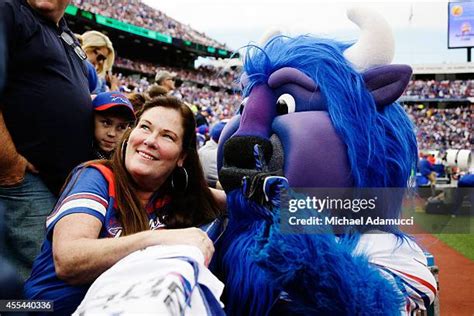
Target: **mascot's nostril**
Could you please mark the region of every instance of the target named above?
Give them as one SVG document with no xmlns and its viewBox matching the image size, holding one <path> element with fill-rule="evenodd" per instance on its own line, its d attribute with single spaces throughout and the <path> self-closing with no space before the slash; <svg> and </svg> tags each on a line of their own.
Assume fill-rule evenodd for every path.
<svg viewBox="0 0 474 316">
<path fill-rule="evenodd" d="M 246 169 L 256 169 L 256 159 L 254 153 L 254 149 L 255 145 L 259 145 L 261 150 L 263 151 L 263 155 L 266 163 L 270 161 L 273 149 L 270 141 L 259 137 L 251 136 L 237 136 L 228 140 L 224 146 L 224 165 L 229 166 Z"/>
</svg>

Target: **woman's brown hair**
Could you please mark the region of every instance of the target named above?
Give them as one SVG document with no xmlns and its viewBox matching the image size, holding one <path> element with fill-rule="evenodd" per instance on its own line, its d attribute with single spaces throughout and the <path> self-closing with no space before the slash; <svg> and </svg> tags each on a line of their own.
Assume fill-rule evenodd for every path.
<svg viewBox="0 0 474 316">
<path fill-rule="evenodd" d="M 183 165 L 187 173 L 187 188 L 173 189 L 171 185 L 171 176 L 159 190 L 166 190 L 171 196 L 171 204 L 165 209 L 170 210 L 165 214 L 158 214 L 161 222 L 165 224 L 167 228 L 181 228 L 197 226 L 207 223 L 220 216 L 222 212 L 217 205 L 206 182 L 197 152 L 195 131 L 196 125 L 193 113 L 185 104 L 173 97 L 158 97 L 150 101 L 146 102 L 142 109 L 137 115 L 137 122 L 147 110 L 156 107 L 162 107 L 174 109 L 180 113 L 184 132 L 182 144 L 183 151 L 186 155 Z M 136 193 L 135 183 L 125 167 L 124 153 L 131 130 L 126 133 L 110 161 L 103 160 L 88 162 L 86 166 L 92 163 L 102 163 L 114 172 L 117 210 L 123 229 L 123 235 L 128 235 L 149 229 L 149 220 L 146 212 Z"/>
</svg>

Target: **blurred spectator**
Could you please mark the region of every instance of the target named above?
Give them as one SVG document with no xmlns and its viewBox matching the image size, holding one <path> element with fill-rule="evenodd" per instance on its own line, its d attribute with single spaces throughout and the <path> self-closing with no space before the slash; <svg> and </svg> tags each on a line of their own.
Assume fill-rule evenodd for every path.
<svg viewBox="0 0 474 316">
<path fill-rule="evenodd" d="M 56 200 L 56 196 L 70 171 L 78 164 L 91 158 L 92 130 L 92 110 L 87 77 L 86 55 L 69 29 L 63 16 L 69 1 L 65 0 L 52 1 L 47 3 L 37 0 L 24 1 L 12 0 L 0 0 L 0 21 L 4 22 L 4 30 L 3 34 L 6 38 L 7 71 L 5 88 L 0 96 L 0 141 L 2 145 L 0 152 L 0 203 L 4 203 L 5 213 L 6 238 L 4 250 L 7 258 L 19 271 L 23 278 L 29 275 L 32 263 L 39 251 L 45 231 L 45 221 Z"/>
<path fill-rule="evenodd" d="M 418 162 L 416 179 L 418 187 L 434 186 L 436 183 L 436 174 L 434 171 L 433 166 L 429 160 L 428 159 L 428 155 L 422 155 L 424 154 L 420 155 L 420 159 Z"/>
<path fill-rule="evenodd" d="M 205 125 L 201 125 L 196 128 L 197 147 L 198 149 L 202 147 L 205 144 L 208 139 L 209 128 Z"/>
<path fill-rule="evenodd" d="M 202 109 L 199 109 L 195 116 L 196 122 L 197 127 L 204 126 L 208 127 L 209 126 L 209 122 L 207 119 L 208 115 L 212 114 L 212 112 L 210 109 L 209 111 L 206 109 L 200 108 Z"/>
<path fill-rule="evenodd" d="M 176 74 L 170 72 L 165 70 L 160 70 L 162 71 L 158 71 L 155 77 L 155 81 L 157 85 L 165 89 L 166 93 L 170 93 L 174 90 L 176 89 L 175 84 L 175 80 Z"/>
<path fill-rule="evenodd" d="M 108 37 L 102 33 L 97 31 L 88 31 L 83 34 L 80 37 L 82 43 L 82 47 L 86 53 L 89 62 L 95 67 L 99 79 L 97 88 L 92 92 L 96 94 L 101 92 L 105 92 L 109 90 L 114 91 L 118 91 L 118 79 L 111 73 L 115 58 L 115 52 L 112 43 Z M 106 88 L 108 84 L 109 88 Z"/>
<path fill-rule="evenodd" d="M 432 166 L 436 163 L 436 159 L 434 155 L 435 154 L 430 154 L 428 155 L 427 155 L 426 159 L 429 161 Z"/>
<path fill-rule="evenodd" d="M 210 139 L 206 142 L 204 146 L 200 148 L 198 152 L 199 156 L 206 180 L 211 187 L 215 188 L 218 180 L 217 161 L 217 152 L 219 139 L 222 131 L 225 126 L 226 122 L 219 122 L 212 127 L 210 135 Z"/>
<path fill-rule="evenodd" d="M 152 99 L 159 96 L 165 96 L 168 94 L 168 90 L 165 88 L 159 85 L 155 84 L 155 85 L 150 86 L 147 92 L 149 98 Z"/>
<path fill-rule="evenodd" d="M 146 100 L 142 93 L 131 93 L 127 95 L 127 97 L 130 101 L 133 107 L 135 113 L 139 112 L 142 108 Z"/>
</svg>

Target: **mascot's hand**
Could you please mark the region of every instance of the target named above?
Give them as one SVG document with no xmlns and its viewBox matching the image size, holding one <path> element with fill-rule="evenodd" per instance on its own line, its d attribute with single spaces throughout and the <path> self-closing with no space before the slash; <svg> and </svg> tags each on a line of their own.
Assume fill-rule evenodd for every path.
<svg viewBox="0 0 474 316">
<path fill-rule="evenodd" d="M 242 180 L 242 192 L 245 197 L 269 209 L 272 209 L 279 206 L 280 194 L 289 188 L 288 180 L 284 177 L 280 176 L 281 172 L 269 172 L 261 147 L 258 143 L 254 148 L 255 168 L 258 172 L 251 177 L 246 176 Z"/>
<path fill-rule="evenodd" d="M 262 172 L 250 177 L 244 177 L 242 180 L 242 192 L 245 197 L 263 206 L 269 210 L 279 207 L 282 193 L 288 190 L 289 186 L 288 180 L 282 176 L 275 175 L 275 173 L 270 172 L 268 173 Z"/>
<path fill-rule="evenodd" d="M 289 184 L 287 178 L 280 176 L 269 176 L 264 179 L 263 185 L 263 190 L 265 201 L 274 207 L 279 207 L 281 199 L 281 193 L 288 192 Z"/>
</svg>

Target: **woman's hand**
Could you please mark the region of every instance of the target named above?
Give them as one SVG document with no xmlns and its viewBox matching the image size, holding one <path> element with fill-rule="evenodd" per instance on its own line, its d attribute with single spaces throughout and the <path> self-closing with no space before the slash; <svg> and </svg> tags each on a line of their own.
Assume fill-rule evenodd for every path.
<svg viewBox="0 0 474 316">
<path fill-rule="evenodd" d="M 119 91 L 120 82 L 119 78 L 110 72 L 108 71 L 105 78 L 108 86 L 109 86 L 111 92 L 112 91 Z"/>
<path fill-rule="evenodd" d="M 205 232 L 198 228 L 186 228 L 184 229 L 169 229 L 150 231 L 154 236 L 155 240 L 154 244 L 167 245 L 176 245 L 181 244 L 194 246 L 200 249 L 204 256 L 205 260 L 205 264 L 207 267 L 212 258 L 214 251 L 214 247 L 213 243 Z"/>
</svg>

